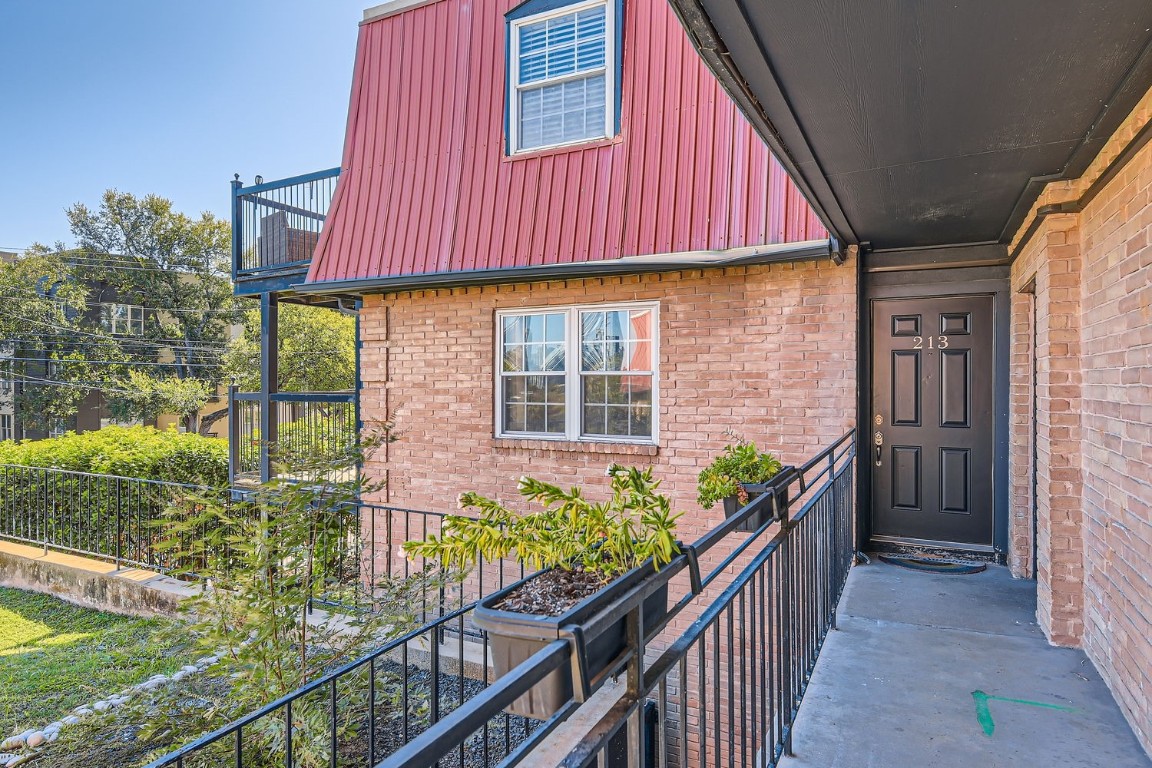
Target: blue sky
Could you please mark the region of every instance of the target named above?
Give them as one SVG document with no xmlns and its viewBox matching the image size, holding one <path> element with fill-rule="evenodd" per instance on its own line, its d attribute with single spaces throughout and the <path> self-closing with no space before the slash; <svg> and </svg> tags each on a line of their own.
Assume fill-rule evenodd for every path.
<svg viewBox="0 0 1152 768">
<path fill-rule="evenodd" d="M 339 165 L 359 19 L 372 0 L 45 0 L 0 0 L 0 249 L 22 248 L 34 243 L 72 242 L 64 209 L 79 201 L 95 207 L 109 186 L 139 195 L 155 193 L 171 199 L 179 210 L 194 216 L 205 210 L 227 216 L 229 181 L 236 172 L 249 184 L 256 173 L 269 180 Z"/>
</svg>

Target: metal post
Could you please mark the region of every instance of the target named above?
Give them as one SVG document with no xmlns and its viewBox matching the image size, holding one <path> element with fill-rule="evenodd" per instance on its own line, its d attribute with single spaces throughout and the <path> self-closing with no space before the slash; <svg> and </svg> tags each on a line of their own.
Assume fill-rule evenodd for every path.
<svg viewBox="0 0 1152 768">
<path fill-rule="evenodd" d="M 637 696 L 643 688 L 644 668 L 644 633 L 643 608 L 644 602 L 640 601 L 629 612 L 626 619 L 626 643 L 633 653 L 627 667 L 626 678 L 628 695 Z M 626 726 L 627 740 L 628 768 L 643 768 L 647 765 L 643 727 L 643 705 L 642 702 L 628 718 Z"/>
<path fill-rule="evenodd" d="M 837 566 L 834 570 L 833 582 L 838 582 L 840 555 L 839 539 L 840 497 L 838 490 L 839 484 L 836 472 L 835 459 L 835 447 L 829 455 L 830 477 L 831 485 L 830 489 L 832 509 L 832 545 L 831 562 Z M 831 609 L 830 630 L 838 630 L 837 618 L 836 601 L 833 599 Z M 835 584 L 830 584 L 829 589 L 836 589 Z"/>
<path fill-rule="evenodd" d="M 244 187 L 237 174 L 231 183 L 232 241 L 232 274 L 234 279 L 242 266 L 243 234 L 243 217 L 242 200 L 240 196 L 240 191 Z"/>
<path fill-rule="evenodd" d="M 228 389 L 227 412 L 227 418 L 229 434 L 228 459 L 228 476 L 230 485 L 235 486 L 238 466 L 237 454 L 240 449 L 240 432 L 235 404 L 236 385 L 229 385 Z"/>
<path fill-rule="evenodd" d="M 116 517 L 115 552 L 115 565 L 117 570 L 120 570 L 121 554 L 122 526 L 122 510 L 119 498 L 117 501 L 115 519 Z"/>
<path fill-rule="evenodd" d="M 270 452 L 277 441 L 278 414 L 274 410 L 275 404 L 272 399 L 277 390 L 278 368 L 278 299 L 274 293 L 265 292 L 260 295 L 261 329 L 261 352 L 260 429 L 261 433 L 260 450 L 260 481 L 265 484 L 272 479 L 272 465 Z"/>
<path fill-rule="evenodd" d="M 361 334 L 361 318 L 362 300 L 358 299 L 355 303 L 356 314 L 355 321 L 355 357 L 354 400 L 353 405 L 356 434 L 356 445 L 359 450 L 361 445 L 360 441 L 364 426 L 362 421 L 360 405 L 360 396 L 363 386 L 361 375 L 361 356 L 363 345 L 363 340 Z M 356 468 L 356 482 L 360 480 L 361 467 L 358 461 Z M 387 460 L 387 454 L 383 457 Z"/>
</svg>

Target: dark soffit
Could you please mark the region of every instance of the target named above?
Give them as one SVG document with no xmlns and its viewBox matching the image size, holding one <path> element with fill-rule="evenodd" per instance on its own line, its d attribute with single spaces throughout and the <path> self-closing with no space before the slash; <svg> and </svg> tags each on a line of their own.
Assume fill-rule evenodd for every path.
<svg viewBox="0 0 1152 768">
<path fill-rule="evenodd" d="M 671 0 L 699 51 L 785 165 L 827 225 L 844 243 L 869 242 L 875 250 L 1008 241 L 1047 181 L 1079 176 L 1152 83 L 1152 3 L 1147 0 L 1004 0 L 958 3 L 922 0 Z"/>
</svg>

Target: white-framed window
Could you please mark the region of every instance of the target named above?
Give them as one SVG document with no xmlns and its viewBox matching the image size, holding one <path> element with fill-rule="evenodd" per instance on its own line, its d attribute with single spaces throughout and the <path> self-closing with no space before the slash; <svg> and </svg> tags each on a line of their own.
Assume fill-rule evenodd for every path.
<svg viewBox="0 0 1152 768">
<path fill-rule="evenodd" d="M 104 320 L 106 328 L 113 334 L 132 335 L 144 335 L 144 307 L 117 303 L 104 304 Z"/>
<path fill-rule="evenodd" d="M 14 439 L 14 418 L 12 414 L 0 414 L 0 442 Z"/>
<path fill-rule="evenodd" d="M 496 435 L 503 437 L 654 443 L 657 436 L 658 390 L 658 305 L 654 303 L 590 305 L 499 311 L 497 317 Z"/>
<path fill-rule="evenodd" d="M 615 133 L 616 69 L 615 0 L 597 0 L 593 2 L 581 2 L 510 21 L 508 81 L 509 105 L 509 150 L 511 154 L 609 137 Z"/>
</svg>

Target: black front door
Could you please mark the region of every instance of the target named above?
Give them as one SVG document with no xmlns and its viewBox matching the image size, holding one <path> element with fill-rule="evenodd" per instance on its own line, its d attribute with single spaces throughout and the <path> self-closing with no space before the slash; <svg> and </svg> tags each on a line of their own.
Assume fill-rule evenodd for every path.
<svg viewBox="0 0 1152 768">
<path fill-rule="evenodd" d="M 877 300 L 872 303 L 873 354 L 872 365 L 872 407 L 869 442 L 872 471 L 872 534 L 881 540 L 988 546 L 993 544 L 994 512 L 993 477 L 993 297 L 984 295 L 957 297 Z"/>
</svg>

